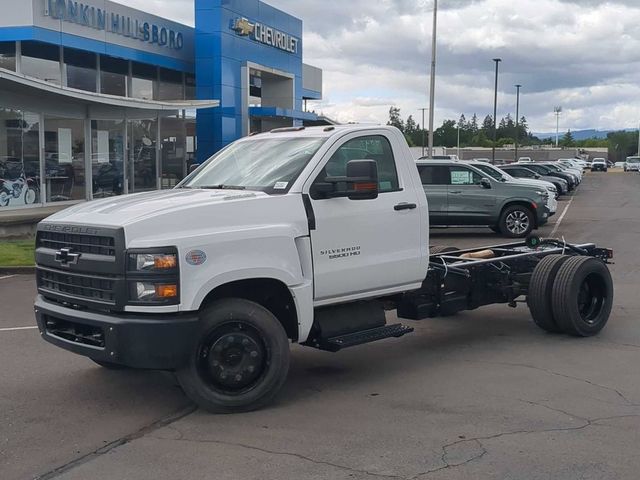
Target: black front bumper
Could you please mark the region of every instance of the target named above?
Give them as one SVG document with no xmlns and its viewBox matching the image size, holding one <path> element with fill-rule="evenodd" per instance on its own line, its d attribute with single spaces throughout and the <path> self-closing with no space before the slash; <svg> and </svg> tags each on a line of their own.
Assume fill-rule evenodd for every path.
<svg viewBox="0 0 640 480">
<path fill-rule="evenodd" d="M 47 341 L 63 349 L 100 361 L 141 369 L 175 369 L 185 364 L 188 358 L 191 344 L 198 327 L 198 314 L 175 314 L 152 315 L 130 314 L 106 314 L 73 309 L 47 300 L 38 295 L 35 305 L 35 315 L 41 335 Z"/>
</svg>

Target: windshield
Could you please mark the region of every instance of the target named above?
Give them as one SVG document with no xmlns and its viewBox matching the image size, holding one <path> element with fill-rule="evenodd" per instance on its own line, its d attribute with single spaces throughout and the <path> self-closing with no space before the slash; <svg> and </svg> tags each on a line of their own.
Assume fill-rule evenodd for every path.
<svg viewBox="0 0 640 480">
<path fill-rule="evenodd" d="M 501 182 L 506 175 L 502 172 L 495 168 L 487 165 L 483 165 L 473 164 L 473 166 L 480 170 L 484 173 L 490 176 L 496 180 Z"/>
<path fill-rule="evenodd" d="M 326 140 L 325 138 L 310 138 L 285 138 L 259 139 L 239 142 L 231 145 L 207 161 L 201 169 L 182 184 L 179 188 L 208 189 L 241 189 L 262 191 L 269 194 L 287 193 L 292 185 L 311 159 Z"/>
<path fill-rule="evenodd" d="M 640 157 L 630 157 L 628 158 L 627 159 L 627 163 L 640 163 Z"/>
</svg>

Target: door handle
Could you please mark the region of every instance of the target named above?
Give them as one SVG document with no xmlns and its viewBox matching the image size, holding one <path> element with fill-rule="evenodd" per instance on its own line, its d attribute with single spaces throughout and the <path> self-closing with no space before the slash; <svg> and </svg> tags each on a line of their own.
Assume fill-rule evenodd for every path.
<svg viewBox="0 0 640 480">
<path fill-rule="evenodd" d="M 461 194 L 464 192 L 460 191 L 451 191 L 448 193 L 453 194 Z"/>
<path fill-rule="evenodd" d="M 417 208 L 417 205 L 412 203 L 401 203 L 397 205 L 395 205 L 394 210 L 396 211 L 413 210 Z"/>
</svg>

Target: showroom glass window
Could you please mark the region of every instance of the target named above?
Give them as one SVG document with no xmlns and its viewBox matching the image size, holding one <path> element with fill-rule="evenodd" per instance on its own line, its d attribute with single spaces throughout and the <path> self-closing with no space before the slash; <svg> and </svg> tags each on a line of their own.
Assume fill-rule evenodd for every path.
<svg viewBox="0 0 640 480">
<path fill-rule="evenodd" d="M 0 209 L 22 207 L 40 203 L 40 191 L 39 140 L 39 115 L 32 113 L 0 108 Z"/>
<path fill-rule="evenodd" d="M 96 92 L 97 80 L 97 57 L 95 53 L 87 52 L 69 48 L 64 48 L 64 62 L 66 67 L 67 87 L 93 92 Z"/>
<path fill-rule="evenodd" d="M 120 96 L 127 96 L 127 83 L 129 71 L 129 65 L 128 61 L 106 56 L 101 56 L 100 63 L 101 89 L 101 93 L 104 94 Z"/>
<path fill-rule="evenodd" d="M 157 190 L 157 137 L 158 121 L 155 119 L 147 119 L 145 120 L 131 120 L 128 127 L 129 135 L 129 193 L 153 190 Z"/>
<path fill-rule="evenodd" d="M 158 80 L 157 67 L 151 65 L 134 62 L 132 62 L 132 81 L 131 86 L 132 90 L 130 96 L 136 98 L 151 100 L 157 99 L 158 95 Z"/>
<path fill-rule="evenodd" d="M 9 70 L 14 71 L 16 70 L 16 42 L 0 42 L 0 68 Z"/>
<path fill-rule="evenodd" d="M 195 75 L 191 74 L 185 74 L 185 100 L 192 100 L 196 99 L 196 79 Z"/>
<path fill-rule="evenodd" d="M 161 68 L 160 72 L 159 95 L 158 100 L 180 100 L 184 99 L 184 95 L 183 76 L 182 72 Z"/>
<path fill-rule="evenodd" d="M 161 118 L 161 166 L 162 170 L 161 181 L 161 186 L 163 189 L 175 187 L 187 174 L 190 162 L 190 156 L 187 152 L 186 127 L 186 120 L 180 116 Z"/>
<path fill-rule="evenodd" d="M 60 50 L 59 46 L 38 42 L 30 41 L 22 42 L 22 58 L 21 62 L 22 74 L 40 79 L 57 85 L 61 85 Z"/>
<path fill-rule="evenodd" d="M 46 116 L 44 126 L 45 148 L 45 180 L 47 196 L 47 202 L 59 202 L 86 199 L 84 121 L 80 119 L 71 119 Z"/>
<path fill-rule="evenodd" d="M 91 164 L 92 168 L 92 183 L 93 199 L 102 198 L 120 195 L 124 193 L 125 151 L 125 124 L 123 120 L 93 120 L 91 124 L 92 146 Z"/>
</svg>

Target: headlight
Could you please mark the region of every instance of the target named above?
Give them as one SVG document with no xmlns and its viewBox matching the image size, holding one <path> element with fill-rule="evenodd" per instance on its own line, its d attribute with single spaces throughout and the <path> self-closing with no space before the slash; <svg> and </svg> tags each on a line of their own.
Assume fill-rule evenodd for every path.
<svg viewBox="0 0 640 480">
<path fill-rule="evenodd" d="M 129 305 L 161 306 L 166 305 L 176 305 L 180 303 L 178 251 L 174 246 L 164 248 L 136 249 L 127 251 L 127 276 Z"/>
<path fill-rule="evenodd" d="M 140 272 L 162 271 L 173 270 L 177 269 L 177 255 L 174 253 L 129 253 L 129 266 L 130 270 Z"/>
<path fill-rule="evenodd" d="M 553 186 L 548 186 L 547 189 L 549 191 L 555 193 L 557 192 L 557 189 Z"/>
<path fill-rule="evenodd" d="M 148 303 L 163 303 L 168 300 L 175 300 L 178 296 L 178 284 L 168 284 L 144 282 L 135 282 L 134 289 L 135 287 L 135 295 L 133 299 L 134 301 Z"/>
</svg>

